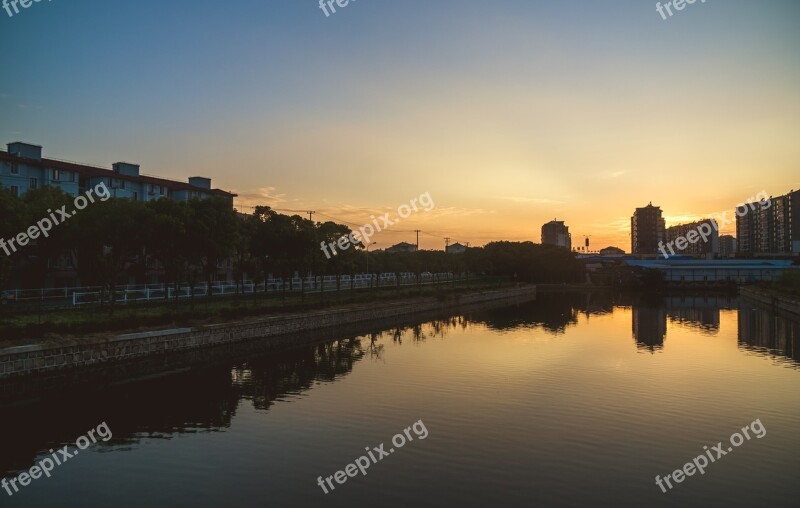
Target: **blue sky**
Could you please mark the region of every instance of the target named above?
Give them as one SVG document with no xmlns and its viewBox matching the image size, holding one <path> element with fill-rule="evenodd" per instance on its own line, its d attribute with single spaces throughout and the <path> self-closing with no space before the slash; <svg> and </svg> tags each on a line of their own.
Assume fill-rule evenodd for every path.
<svg viewBox="0 0 800 508">
<path fill-rule="evenodd" d="M 0 37 L 4 62 L 0 80 L 0 142 L 22 140 L 44 145 L 47 156 L 108 166 L 119 159 L 141 163 L 143 172 L 179 179 L 196 174 L 212 177 L 215 186 L 240 192 L 243 204 L 263 203 L 292 208 L 313 207 L 358 223 L 368 222 L 369 211 L 395 207 L 428 190 L 437 201 L 437 212 L 408 222 L 478 244 L 496 238 L 538 240 L 539 225 L 558 215 L 577 233 L 593 234 L 603 243 L 625 243 L 624 221 L 635 208 L 652 200 L 677 220 L 722 210 L 763 189 L 776 195 L 797 187 L 800 119 L 800 1 L 712 0 L 691 5 L 664 22 L 651 1 L 585 1 L 357 0 L 326 19 L 315 0 L 245 0 L 234 2 L 54 0 L 37 3 L 10 18 L 0 11 Z"/>
</svg>

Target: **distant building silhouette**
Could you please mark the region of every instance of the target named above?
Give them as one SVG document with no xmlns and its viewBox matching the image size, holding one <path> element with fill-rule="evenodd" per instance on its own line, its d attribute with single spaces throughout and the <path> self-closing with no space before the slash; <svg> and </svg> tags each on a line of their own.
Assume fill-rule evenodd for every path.
<svg viewBox="0 0 800 508">
<path fill-rule="evenodd" d="M 698 229 L 701 225 L 706 224 L 704 231 L 710 228 L 710 233 L 705 241 L 699 235 L 696 242 L 686 241 L 686 247 L 683 249 L 672 247 L 677 255 L 693 256 L 698 258 L 707 259 L 715 257 L 719 254 L 719 242 L 718 225 L 714 219 L 706 219 L 701 221 L 673 226 L 666 229 L 666 236 L 665 243 L 674 242 L 681 238 L 686 238 L 689 233 L 694 231 L 693 237 L 698 234 Z"/>
<path fill-rule="evenodd" d="M 446 247 L 446 253 L 451 254 L 460 254 L 466 252 L 467 248 L 466 246 L 460 243 L 455 243 Z"/>
<path fill-rule="evenodd" d="M 778 197 L 771 197 L 771 206 L 765 207 L 758 203 L 753 207 L 746 205 L 747 213 L 736 213 L 737 247 L 737 252 L 745 255 L 772 254 L 789 254 L 800 255 L 800 189 Z M 743 206 L 739 211 L 744 212 Z"/>
<path fill-rule="evenodd" d="M 636 209 L 631 219 L 631 235 L 632 247 L 631 251 L 634 255 L 647 256 L 658 255 L 659 243 L 665 240 L 665 224 L 660 207 L 653 206 L 651 202 L 648 206 Z"/>
<path fill-rule="evenodd" d="M 600 250 L 599 253 L 601 255 L 624 255 L 626 254 L 624 250 L 620 248 L 614 246 L 610 246 Z"/>
<path fill-rule="evenodd" d="M 737 249 L 737 241 L 735 237 L 731 235 L 721 235 L 719 238 L 719 242 L 720 246 L 719 251 L 719 258 L 731 258 L 735 256 Z"/>
<path fill-rule="evenodd" d="M 567 248 L 568 250 L 572 250 L 571 241 L 571 236 L 568 228 L 563 221 L 554 220 L 543 225 L 541 229 L 541 238 L 542 244 L 549 245 L 555 245 Z"/>
<path fill-rule="evenodd" d="M 416 252 L 417 250 L 417 246 L 413 244 L 410 244 L 406 242 L 402 242 L 387 248 L 385 252 L 390 254 Z"/>
</svg>

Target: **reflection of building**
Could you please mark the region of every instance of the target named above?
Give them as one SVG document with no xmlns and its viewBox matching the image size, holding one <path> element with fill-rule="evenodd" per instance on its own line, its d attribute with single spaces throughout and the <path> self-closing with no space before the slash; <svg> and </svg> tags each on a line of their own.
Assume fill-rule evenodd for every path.
<svg viewBox="0 0 800 508">
<path fill-rule="evenodd" d="M 786 195 L 770 198 L 771 204 L 766 208 L 757 202 L 752 205 L 745 205 L 738 210 L 744 213 L 736 215 L 737 244 L 737 252 L 750 255 L 765 254 L 791 254 L 798 255 L 800 251 L 800 191 L 792 191 Z"/>
<path fill-rule="evenodd" d="M 666 312 L 663 306 L 652 307 L 650 306 L 640 306 L 634 305 L 633 310 L 632 327 L 633 335 L 638 347 L 652 351 L 662 348 L 667 331 L 666 324 Z"/>
<path fill-rule="evenodd" d="M 738 311 L 738 341 L 741 348 L 774 357 L 784 357 L 793 361 L 795 365 L 800 365 L 800 324 L 773 314 L 766 310 L 742 304 Z"/>
<path fill-rule="evenodd" d="M 665 237 L 665 224 L 660 207 L 654 207 L 651 202 L 647 207 L 637 208 L 631 219 L 632 254 L 637 255 L 651 256 L 658 254 L 659 243 L 663 241 Z"/>
<path fill-rule="evenodd" d="M 682 255 L 708 259 L 713 257 L 718 254 L 720 249 L 719 245 L 718 224 L 712 219 L 706 219 L 702 221 L 672 226 L 666 229 L 666 237 L 665 244 L 674 244 L 665 249 L 671 253 L 674 248 L 676 255 Z M 682 249 L 674 242 L 678 242 L 686 247 Z M 701 228 L 705 235 L 705 239 L 700 234 Z M 695 239 L 694 243 L 690 239 Z"/>
<path fill-rule="evenodd" d="M 720 308 L 730 305 L 730 301 L 715 297 L 703 296 L 682 296 L 680 297 L 667 297 L 664 302 L 666 307 L 667 316 L 669 317 L 671 322 L 687 325 L 693 328 L 715 333 L 718 332 L 720 325 Z"/>
<path fill-rule="evenodd" d="M 401 242 L 386 249 L 386 252 L 390 254 L 399 253 L 403 253 L 416 252 L 417 250 L 416 245 L 410 244 L 406 242 Z"/>
<path fill-rule="evenodd" d="M 558 221 L 554 220 L 543 225 L 541 229 L 541 238 L 542 244 L 549 245 L 557 245 L 571 250 L 571 236 L 568 228 L 563 221 Z"/>
<path fill-rule="evenodd" d="M 737 241 L 735 237 L 731 235 L 721 235 L 719 238 L 719 258 L 731 258 L 735 256 L 737 249 Z"/>
</svg>

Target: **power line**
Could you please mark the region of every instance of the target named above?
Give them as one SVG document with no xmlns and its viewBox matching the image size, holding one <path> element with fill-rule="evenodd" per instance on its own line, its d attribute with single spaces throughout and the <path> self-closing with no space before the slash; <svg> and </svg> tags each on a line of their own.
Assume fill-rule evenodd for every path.
<svg viewBox="0 0 800 508">
<path fill-rule="evenodd" d="M 358 228 L 364 227 L 366 224 L 359 224 L 326 214 L 318 211 L 290 209 L 283 209 L 269 208 L 272 210 L 278 212 L 283 212 L 302 213 L 309 214 L 309 220 L 312 220 L 312 216 L 316 214 L 322 217 L 336 222 L 342 224 L 344 224 Z M 421 233 L 435 238 L 444 239 L 446 243 L 446 248 L 450 246 L 450 241 L 453 240 L 457 243 L 461 243 L 456 239 L 422 230 L 418 229 L 413 230 L 386 229 L 379 232 L 382 233 L 416 233 L 416 245 L 419 250 L 419 234 Z M 246 207 L 252 209 L 255 207 Z"/>
</svg>

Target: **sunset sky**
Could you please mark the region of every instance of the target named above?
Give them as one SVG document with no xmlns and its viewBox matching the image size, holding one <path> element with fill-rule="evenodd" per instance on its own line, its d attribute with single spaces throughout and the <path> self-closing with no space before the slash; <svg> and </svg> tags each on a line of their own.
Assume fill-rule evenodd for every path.
<svg viewBox="0 0 800 508">
<path fill-rule="evenodd" d="M 23 141 L 43 145 L 45 156 L 109 167 L 115 161 L 139 162 L 144 173 L 182 180 L 193 175 L 209 176 L 214 186 L 238 193 L 237 206 L 268 205 L 281 209 L 313 210 L 360 225 L 369 222 L 371 214 L 392 210 L 427 191 L 437 208 L 398 223 L 397 230 L 421 229 L 432 234 L 420 236 L 422 248 L 444 248 L 443 236 L 478 245 L 499 239 L 540 241 L 540 225 L 554 218 L 567 221 L 575 245 L 587 234 L 596 248 L 614 245 L 630 250 L 629 227 L 633 210 L 650 202 L 663 208 L 668 226 L 728 209 L 762 190 L 778 196 L 800 185 L 800 1 L 710 0 L 689 5 L 666 21 L 655 11 L 655 2 L 641 0 L 591 1 L 357 0 L 326 19 L 316 0 L 162 1 L 57 0 L 37 3 L 10 18 L 0 10 L 3 63 L 0 75 L 0 142 Z M 414 242 L 413 233 L 397 232 L 377 238 L 379 249 L 400 241 Z"/>
</svg>

